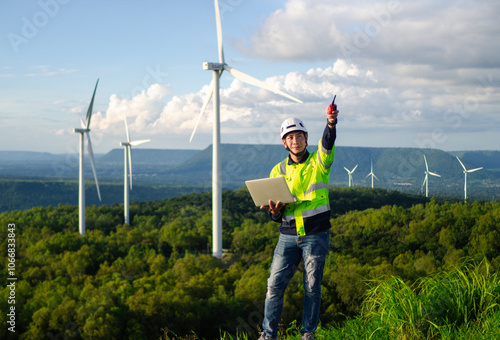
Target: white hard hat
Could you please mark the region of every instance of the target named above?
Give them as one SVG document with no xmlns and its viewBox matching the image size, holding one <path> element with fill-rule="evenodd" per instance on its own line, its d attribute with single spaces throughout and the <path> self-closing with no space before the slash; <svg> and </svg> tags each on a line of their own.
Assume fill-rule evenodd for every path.
<svg viewBox="0 0 500 340">
<path fill-rule="evenodd" d="M 281 139 L 283 139 L 285 135 L 291 132 L 296 131 L 302 131 L 306 134 L 307 134 L 307 130 L 305 126 L 301 120 L 297 118 L 288 118 L 282 123 L 280 131 Z"/>
</svg>

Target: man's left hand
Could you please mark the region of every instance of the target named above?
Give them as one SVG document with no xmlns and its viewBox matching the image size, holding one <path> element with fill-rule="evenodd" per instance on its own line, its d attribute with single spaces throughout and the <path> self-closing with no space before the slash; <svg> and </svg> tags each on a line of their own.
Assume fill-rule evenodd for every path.
<svg viewBox="0 0 500 340">
<path fill-rule="evenodd" d="M 278 201 L 275 205 L 274 202 L 271 200 L 269 200 L 269 205 L 259 207 L 262 209 L 268 210 L 271 214 L 275 215 L 279 215 L 282 211 L 285 206 L 285 204 Z"/>
</svg>

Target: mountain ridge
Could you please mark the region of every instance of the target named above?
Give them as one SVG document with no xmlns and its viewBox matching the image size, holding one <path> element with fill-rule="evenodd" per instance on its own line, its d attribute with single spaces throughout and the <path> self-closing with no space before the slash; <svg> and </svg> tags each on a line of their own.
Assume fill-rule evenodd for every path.
<svg viewBox="0 0 500 340">
<path fill-rule="evenodd" d="M 425 176 L 424 154 L 426 157 L 430 171 L 438 173 L 442 178 L 430 177 L 430 191 L 441 186 L 440 193 L 444 192 L 447 187 L 454 187 L 457 192 L 463 182 L 463 170 L 455 156 L 459 156 L 468 169 L 484 166 L 483 170 L 475 172 L 468 177 L 469 183 L 482 182 L 490 186 L 500 186 L 500 151 L 458 151 L 452 153 L 437 149 L 336 146 L 329 184 L 337 186 L 347 186 L 348 175 L 344 168 L 351 169 L 358 165 L 353 177 L 355 186 L 371 186 L 371 179 L 367 178 L 373 160 L 373 171 L 379 180 L 375 179 L 374 186 L 392 189 L 403 186 L 412 187 L 414 192 L 420 189 Z M 141 184 L 170 185 L 211 186 L 212 178 L 212 145 L 202 150 L 186 149 L 146 149 L 138 148 L 132 150 L 134 183 Z M 243 186 L 245 180 L 265 177 L 269 176 L 270 170 L 288 155 L 282 144 L 230 144 L 222 143 L 221 148 L 221 165 L 223 187 L 231 189 Z M 22 153 L 0 151 L 0 178 L 17 178 L 71 180 L 78 179 L 78 155 L 61 155 L 31 152 Z M 118 148 L 96 157 L 96 164 L 99 180 L 111 182 L 123 182 L 123 149 Z M 92 179 L 91 169 L 87 161 L 85 171 L 87 180 Z M 317 146 L 312 145 L 307 148 L 311 152 L 316 151 Z"/>
</svg>

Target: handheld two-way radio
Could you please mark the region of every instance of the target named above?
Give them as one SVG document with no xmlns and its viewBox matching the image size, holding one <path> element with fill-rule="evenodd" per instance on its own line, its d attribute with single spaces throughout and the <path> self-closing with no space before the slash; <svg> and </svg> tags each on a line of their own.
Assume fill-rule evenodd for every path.
<svg viewBox="0 0 500 340">
<path fill-rule="evenodd" d="M 336 96 L 335 94 L 331 105 L 329 105 L 328 110 L 329 108 L 328 113 L 328 115 L 330 115 L 335 111 L 337 110 L 337 105 L 335 103 Z M 337 118 L 335 121 L 335 125 L 337 122 Z"/>
</svg>

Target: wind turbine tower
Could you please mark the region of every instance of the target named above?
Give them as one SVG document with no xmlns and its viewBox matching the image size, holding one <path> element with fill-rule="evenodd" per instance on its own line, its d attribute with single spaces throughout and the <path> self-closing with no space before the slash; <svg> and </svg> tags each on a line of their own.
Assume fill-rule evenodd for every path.
<svg viewBox="0 0 500 340">
<path fill-rule="evenodd" d="M 124 117 L 125 127 L 126 132 L 127 142 L 121 142 L 120 145 L 124 146 L 124 223 L 129 224 L 130 226 L 129 205 L 129 187 L 132 191 L 132 168 L 131 151 L 131 147 L 145 143 L 150 141 L 150 139 L 144 140 L 135 141 L 131 141 L 130 138 L 126 117 Z"/>
<path fill-rule="evenodd" d="M 345 167 L 343 168 L 348 172 L 349 180 L 349 187 L 351 187 L 351 185 L 355 185 L 353 183 L 352 175 L 356 169 L 358 165 L 357 165 L 351 170 L 350 170 Z"/>
<path fill-rule="evenodd" d="M 366 177 L 371 176 L 371 188 L 374 188 L 374 178 L 378 180 L 379 180 L 373 172 L 373 158 L 371 161 L 371 172 L 364 178 L 368 178 Z"/>
<path fill-rule="evenodd" d="M 85 122 L 81 121 L 83 127 L 74 129 L 74 132 L 80 134 L 79 165 L 79 229 L 80 235 L 85 235 L 85 189 L 84 166 L 84 134 L 87 138 L 87 148 L 92 169 L 96 185 L 99 201 L 101 201 L 100 191 L 97 177 L 94 157 L 92 147 L 90 136 L 90 124 L 94 100 L 99 79 L 98 79 L 96 83 L 90 104 L 87 113 Z"/>
<path fill-rule="evenodd" d="M 213 137 L 212 174 L 213 178 L 212 189 L 213 198 L 212 202 L 213 222 L 213 256 L 218 258 L 222 257 L 222 195 L 220 145 L 220 112 L 219 79 L 225 69 L 237 79 L 245 83 L 266 89 L 280 95 L 300 103 L 302 103 L 302 101 L 255 78 L 233 68 L 225 63 L 222 42 L 222 33 L 220 16 L 218 0 L 214 0 L 217 34 L 219 62 L 203 62 L 203 69 L 213 71 L 213 79 L 210 85 L 211 90 L 202 108 L 197 122 L 191 136 L 190 141 L 191 142 L 211 98 L 213 94 L 214 98 L 213 107 L 214 112 L 213 119 Z"/>
<path fill-rule="evenodd" d="M 456 157 L 458 161 L 459 161 L 462 166 L 464 170 L 464 172 L 463 170 L 465 178 L 464 183 L 464 197 L 465 201 L 467 198 L 467 174 L 471 172 L 474 172 L 483 169 L 483 167 L 473 169 L 469 170 L 467 170 L 463 163 L 461 161 L 458 157 L 457 155 Z"/>
<path fill-rule="evenodd" d="M 428 168 L 428 164 L 424 153 L 424 159 L 426 168 L 424 182 L 423 180 L 422 188 L 425 184 L 426 188 L 426 197 L 428 197 L 428 181 L 429 183 L 428 175 L 436 176 L 438 177 L 442 177 L 438 174 L 433 172 L 430 172 Z"/>
</svg>

